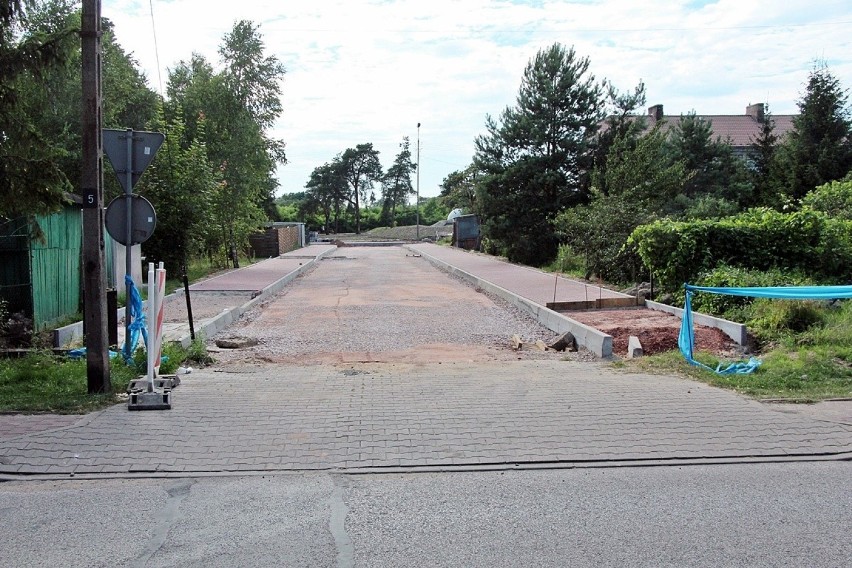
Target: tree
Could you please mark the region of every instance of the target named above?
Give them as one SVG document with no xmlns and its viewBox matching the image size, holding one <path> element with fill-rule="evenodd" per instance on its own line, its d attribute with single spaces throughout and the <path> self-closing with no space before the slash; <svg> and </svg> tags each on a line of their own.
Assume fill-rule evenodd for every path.
<svg viewBox="0 0 852 568">
<path fill-rule="evenodd" d="M 156 208 L 158 218 L 157 229 L 143 247 L 147 256 L 164 262 L 169 274 L 179 274 L 185 269 L 188 258 L 201 253 L 210 236 L 208 232 L 212 225 L 212 200 L 222 182 L 219 171 L 209 162 L 202 136 L 183 147 L 184 129 L 182 113 L 178 112 L 168 121 L 162 111 L 152 127 L 166 132 L 166 140 L 137 186 L 137 191 L 149 199 Z M 203 119 L 198 125 L 202 135 L 205 125 Z"/>
<path fill-rule="evenodd" d="M 415 172 L 417 167 L 411 160 L 411 155 L 409 139 L 406 135 L 400 145 L 400 151 L 397 155 L 392 166 L 388 170 L 382 178 L 382 196 L 383 200 L 382 213 L 382 219 L 388 225 L 395 224 L 395 218 L 397 206 L 406 203 L 409 196 L 415 194 L 411 181 L 411 174 Z"/>
<path fill-rule="evenodd" d="M 309 201 L 308 210 L 317 210 L 322 213 L 324 220 L 323 228 L 326 232 L 331 229 L 332 213 L 334 217 L 334 232 L 338 233 L 340 229 L 340 220 L 341 210 L 348 199 L 348 185 L 339 161 L 332 161 L 314 169 L 306 186 Z"/>
<path fill-rule="evenodd" d="M 746 205 L 753 206 L 766 206 L 775 207 L 779 205 L 778 194 L 782 188 L 781 182 L 778 178 L 779 160 L 778 154 L 779 138 L 775 133 L 775 123 L 767 102 L 764 106 L 765 111 L 759 135 L 752 139 L 751 150 L 749 154 L 753 187 L 752 199 Z"/>
<path fill-rule="evenodd" d="M 221 240 L 210 244 L 225 249 L 229 259 L 238 267 L 237 249 L 247 244 L 248 235 L 259 227 L 267 217 L 265 208 L 271 212 L 277 183 L 274 176 L 277 165 L 286 162 L 283 142 L 269 136 L 267 130 L 281 113 L 280 84 L 285 69 L 273 56 L 263 56 L 264 45 L 257 26 L 245 21 L 236 22 L 231 32 L 225 35 L 219 51 L 224 67 L 218 74 L 202 55 L 194 54 L 189 62 L 181 62 L 170 74 L 168 90 L 170 104 L 183 109 L 186 141 L 196 140 L 200 133 L 197 126 L 200 120 L 204 120 L 204 142 L 210 162 L 220 169 L 223 180 L 213 199 L 216 222 L 220 230 Z"/>
<path fill-rule="evenodd" d="M 18 95 L 32 109 L 31 120 L 34 128 L 61 149 L 55 164 L 65 175 L 72 187 L 79 187 L 82 177 L 82 134 L 81 113 L 82 103 L 81 80 L 82 54 L 76 43 L 63 65 L 53 67 L 38 77 L 31 76 L 19 82 Z M 132 128 L 136 130 L 144 130 L 157 115 L 158 95 L 148 87 L 145 76 L 138 68 L 137 62 L 122 49 L 115 34 L 113 24 L 104 18 L 102 22 L 103 97 L 103 125 L 108 128 Z M 65 18 L 71 28 L 80 29 L 82 13 L 74 10 L 74 2 L 65 2 L 65 9 L 57 3 L 47 3 L 31 14 L 30 29 L 37 29 Z M 122 190 L 108 170 L 104 180 L 107 197 L 119 194 Z"/>
<path fill-rule="evenodd" d="M 628 238 L 635 228 L 664 215 L 671 209 L 674 198 L 680 194 L 689 177 L 682 162 L 669 163 L 667 159 L 666 138 L 659 123 L 647 134 L 637 139 L 627 128 L 612 139 L 604 171 L 595 169 L 595 185 L 590 203 L 569 209 L 558 215 L 555 225 L 562 241 L 584 260 L 587 278 L 596 275 L 616 281 L 637 281 L 643 263 L 633 249 L 625 247 Z M 598 183 L 608 188 L 608 195 L 599 189 Z"/>
<path fill-rule="evenodd" d="M 542 264 L 555 257 L 558 241 L 549 227 L 558 212 L 583 200 L 587 194 L 591 167 L 590 142 L 602 117 L 603 89 L 589 72 L 589 58 L 578 58 L 573 49 L 567 49 L 558 43 L 539 52 L 525 68 L 515 106 L 505 108 L 497 122 L 490 115 L 486 120 L 486 133 L 475 140 L 474 165 L 485 174 L 478 188 L 478 210 L 482 217 L 484 236 L 512 260 L 532 264 Z"/>
<path fill-rule="evenodd" d="M 744 203 L 750 200 L 752 190 L 748 173 L 742 160 L 735 157 L 730 142 L 712 138 L 712 122 L 691 112 L 686 115 L 682 115 L 670 132 L 670 159 L 672 163 L 682 162 L 691 176 L 684 189 L 684 196 L 690 200 L 695 200 L 705 195 L 735 203 Z"/>
<path fill-rule="evenodd" d="M 644 115 L 636 116 L 635 111 L 646 103 L 645 84 L 640 82 L 633 92 L 622 94 L 611 84 L 607 84 L 607 98 L 609 110 L 607 117 L 596 138 L 593 145 L 594 159 L 594 169 L 596 176 L 593 180 L 593 185 L 604 195 L 608 195 L 609 191 L 606 178 L 607 162 L 611 148 L 617 140 L 624 149 L 628 147 L 630 143 L 638 140 L 646 128 L 646 119 Z"/>
<path fill-rule="evenodd" d="M 478 171 L 473 164 L 463 170 L 452 172 L 445 177 L 441 185 L 442 190 L 439 197 L 443 206 L 449 210 L 460 208 L 470 213 L 476 210 L 476 183 Z"/>
<path fill-rule="evenodd" d="M 824 63 L 815 65 L 808 78 L 805 94 L 798 104 L 800 113 L 794 120 L 794 127 L 786 142 L 788 159 L 787 170 L 787 194 L 794 199 L 799 199 L 816 187 L 844 177 L 852 166 L 852 126 L 847 91 L 842 88 L 839 80 L 832 75 Z"/>
<path fill-rule="evenodd" d="M 356 234 L 360 234 L 361 222 L 361 203 L 368 201 L 375 183 L 382 179 L 382 169 L 379 159 L 379 151 L 374 149 L 372 143 L 365 143 L 346 150 L 337 159 L 340 164 L 341 172 L 349 187 L 348 198 L 354 209 L 355 214 Z"/>
<path fill-rule="evenodd" d="M 69 2 L 50 2 L 54 17 L 41 20 L 35 3 L 27 0 L 3 0 L 0 4 L 0 216 L 12 216 L 55 211 L 65 200 L 65 193 L 71 190 L 71 183 L 58 164 L 64 153 L 62 146 L 38 128 L 35 119 L 45 110 L 36 103 L 22 96 L 26 86 L 45 77 L 52 70 L 61 67 L 69 58 L 77 45 L 76 35 Z"/>
<path fill-rule="evenodd" d="M 257 25 L 245 20 L 235 23 L 231 32 L 225 35 L 223 42 L 219 49 L 219 54 L 225 66 L 223 74 L 226 85 L 241 105 L 263 129 L 269 128 L 280 115 L 283 109 L 280 99 L 281 93 L 280 81 L 286 72 L 284 66 L 273 56 L 264 56 L 264 44 Z"/>
</svg>

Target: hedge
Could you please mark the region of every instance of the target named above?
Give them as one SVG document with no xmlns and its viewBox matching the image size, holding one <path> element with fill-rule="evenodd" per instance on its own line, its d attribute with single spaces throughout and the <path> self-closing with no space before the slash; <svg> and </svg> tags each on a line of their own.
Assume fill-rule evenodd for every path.
<svg viewBox="0 0 852 568">
<path fill-rule="evenodd" d="M 852 275 L 852 221 L 830 218 L 824 213 L 807 209 L 792 213 L 780 213 L 770 209 L 760 208 L 720 220 L 675 221 L 663 220 L 637 227 L 628 239 L 628 244 L 636 247 L 643 262 L 653 273 L 664 290 L 675 291 L 686 282 L 695 282 L 700 274 L 724 265 L 756 270 L 782 269 L 798 271 L 817 280 L 846 284 Z"/>
</svg>

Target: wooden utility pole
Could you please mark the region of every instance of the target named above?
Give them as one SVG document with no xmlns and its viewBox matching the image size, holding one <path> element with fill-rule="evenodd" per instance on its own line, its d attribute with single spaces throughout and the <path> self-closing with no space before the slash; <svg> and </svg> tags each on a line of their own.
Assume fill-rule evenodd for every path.
<svg viewBox="0 0 852 568">
<path fill-rule="evenodd" d="M 88 387 L 89 393 L 108 393 L 112 391 L 110 376 L 108 346 L 104 244 L 104 211 L 102 158 L 101 39 L 101 0 L 83 0 L 81 34 L 82 50 L 82 162 L 83 224 L 83 264 L 85 337 Z"/>
</svg>

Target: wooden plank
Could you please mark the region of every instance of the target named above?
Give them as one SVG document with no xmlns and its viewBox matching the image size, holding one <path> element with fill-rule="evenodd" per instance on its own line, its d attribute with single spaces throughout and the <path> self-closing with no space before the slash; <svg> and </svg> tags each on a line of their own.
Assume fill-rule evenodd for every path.
<svg viewBox="0 0 852 568">
<path fill-rule="evenodd" d="M 555 311 L 572 311 L 594 309 L 596 305 L 595 301 L 573 301 L 571 302 L 550 302 L 546 303 L 546 307 Z"/>
<path fill-rule="evenodd" d="M 616 308 L 636 307 L 637 306 L 644 305 L 644 299 L 641 299 L 641 304 L 639 298 L 635 297 L 627 297 L 623 298 L 600 298 L 595 301 L 595 306 L 597 309 Z"/>
</svg>

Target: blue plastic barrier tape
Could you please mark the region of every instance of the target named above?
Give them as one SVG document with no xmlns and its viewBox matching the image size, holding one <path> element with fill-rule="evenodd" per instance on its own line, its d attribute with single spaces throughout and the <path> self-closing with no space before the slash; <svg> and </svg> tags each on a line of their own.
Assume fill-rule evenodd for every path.
<svg viewBox="0 0 852 568">
<path fill-rule="evenodd" d="M 835 286 L 800 286 L 778 287 L 703 287 L 684 284 L 686 291 L 705 292 L 737 296 L 763 298 L 814 300 L 826 300 L 846 298 L 852 298 L 852 286 L 847 285 Z"/>
<path fill-rule="evenodd" d="M 81 359 L 85 357 L 87 352 L 87 348 L 86 347 L 69 350 L 66 354 L 67 357 L 73 360 L 77 360 Z M 109 350 L 108 353 L 111 359 L 116 357 L 120 354 L 115 351 Z"/>
<path fill-rule="evenodd" d="M 692 294 L 696 292 L 704 292 L 746 297 L 784 299 L 821 300 L 852 298 L 852 286 L 800 286 L 778 287 L 703 287 L 684 284 L 686 294 L 681 328 L 678 339 L 679 348 L 685 359 L 692 365 L 701 367 L 719 374 L 747 374 L 753 372 L 761 365 L 761 361 L 753 356 L 746 362 L 735 362 L 722 369 L 721 363 L 714 369 L 695 360 L 694 356 L 694 330 L 691 305 Z"/>
</svg>

